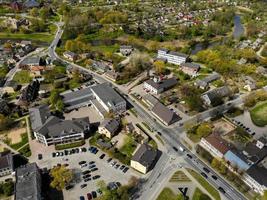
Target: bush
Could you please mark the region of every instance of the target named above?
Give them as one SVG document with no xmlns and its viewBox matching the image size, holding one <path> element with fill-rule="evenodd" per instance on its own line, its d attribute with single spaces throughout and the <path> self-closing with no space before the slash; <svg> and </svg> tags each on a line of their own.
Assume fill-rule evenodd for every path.
<svg viewBox="0 0 267 200">
<path fill-rule="evenodd" d="M 85 141 L 83 140 L 81 141 L 75 142 L 67 144 L 57 144 L 55 147 L 56 150 L 62 150 L 72 148 L 79 147 L 85 144 Z"/>
<path fill-rule="evenodd" d="M 11 196 L 13 194 L 14 190 L 14 182 L 10 181 L 9 181 L 5 183 L 1 183 L 0 186 L 0 195 L 9 196 Z"/>
</svg>

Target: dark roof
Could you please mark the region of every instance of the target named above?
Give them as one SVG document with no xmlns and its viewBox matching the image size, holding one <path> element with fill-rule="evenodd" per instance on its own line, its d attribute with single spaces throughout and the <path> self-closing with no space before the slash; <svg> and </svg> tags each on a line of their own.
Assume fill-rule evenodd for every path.
<svg viewBox="0 0 267 200">
<path fill-rule="evenodd" d="M 61 122 L 61 121 L 58 117 L 52 116 L 50 116 L 41 127 L 37 128 L 35 131 L 47 137 L 48 135 L 48 127 Z"/>
<path fill-rule="evenodd" d="M 212 102 L 218 98 L 221 98 L 229 96 L 231 93 L 231 89 L 230 91 L 229 87 L 225 86 L 218 88 L 216 88 L 205 93 L 202 95 L 207 95 L 209 98 L 211 102 Z"/>
<path fill-rule="evenodd" d="M 146 83 L 150 85 L 154 88 L 158 90 L 162 89 L 165 90 L 174 86 L 177 84 L 177 80 L 174 78 L 169 78 L 171 79 L 167 79 L 157 82 L 156 82 L 151 79 L 147 80 Z"/>
<path fill-rule="evenodd" d="M 162 48 L 158 50 L 160 51 L 164 51 L 168 54 L 169 54 L 182 57 L 186 58 L 189 56 L 186 54 L 178 52 L 170 51 L 167 49 Z"/>
<path fill-rule="evenodd" d="M 119 124 L 118 120 L 114 119 L 112 119 L 108 118 L 104 120 L 100 125 L 100 127 L 104 127 L 111 133 L 115 133 L 117 130 L 119 126 Z"/>
<path fill-rule="evenodd" d="M 145 144 L 141 144 L 141 145 L 137 151 L 135 153 L 132 158 L 132 160 L 138 162 L 144 166 L 148 168 L 155 162 L 157 155 L 157 150 L 154 149 L 150 146 Z"/>
<path fill-rule="evenodd" d="M 204 139 L 209 142 L 211 145 L 221 153 L 224 155 L 229 149 L 230 151 L 231 146 L 228 142 L 221 138 L 219 134 L 214 133 L 212 134 L 211 134 Z"/>
<path fill-rule="evenodd" d="M 267 169 L 263 167 L 255 165 L 251 167 L 246 171 L 246 173 L 260 184 L 265 186 L 266 188 L 267 186 Z"/>
<path fill-rule="evenodd" d="M 259 162 L 267 156 L 267 146 L 265 146 L 262 148 L 261 149 L 256 146 L 256 141 L 250 143 L 248 143 L 244 149 L 243 151 L 244 155 L 246 155 L 251 162 L 255 163 Z"/>
<path fill-rule="evenodd" d="M 23 63 L 19 64 L 23 66 L 24 65 L 40 65 L 40 60 L 41 60 L 39 56 L 31 56 L 33 57 L 28 57 L 21 62 Z"/>
<path fill-rule="evenodd" d="M 13 170 L 14 169 L 13 160 L 13 156 L 11 152 L 7 151 L 5 152 L 0 153 L 0 169 L 9 168 Z"/>
<path fill-rule="evenodd" d="M 23 5 L 27 8 L 39 7 L 40 5 L 37 1 L 33 0 L 27 0 Z"/>
<path fill-rule="evenodd" d="M 15 200 L 23 200 L 27 199 L 36 200 L 41 200 L 41 177 L 39 169 L 36 164 L 37 163 L 30 163 L 28 164 L 17 168 L 16 173 L 15 195 Z"/>
<path fill-rule="evenodd" d="M 31 124 L 32 129 L 35 130 L 43 125 L 46 121 L 51 115 L 48 105 L 41 105 L 41 106 L 30 108 L 29 111 L 30 118 Z"/>
<path fill-rule="evenodd" d="M 192 68 L 198 70 L 199 70 L 200 66 L 200 65 L 195 63 L 185 62 L 186 63 L 181 63 L 181 67 L 185 67 Z"/>
<path fill-rule="evenodd" d="M 167 107 L 165 106 L 161 103 L 157 103 L 152 109 L 152 111 L 156 116 L 169 125 L 175 122 L 176 122 L 181 119 L 176 113 L 172 111 Z"/>
</svg>

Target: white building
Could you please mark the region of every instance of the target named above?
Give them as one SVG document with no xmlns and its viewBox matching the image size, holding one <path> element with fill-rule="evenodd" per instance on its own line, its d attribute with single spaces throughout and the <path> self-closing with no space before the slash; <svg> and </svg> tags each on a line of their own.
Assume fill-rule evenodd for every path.
<svg viewBox="0 0 267 200">
<path fill-rule="evenodd" d="M 144 86 L 143 84 L 144 89 L 151 93 L 156 95 L 161 93 L 170 88 L 176 85 L 177 84 L 177 80 L 174 78 L 172 78 L 164 80 L 159 80 L 155 78 L 153 79 L 154 80 L 150 79 L 144 82 Z"/>
<path fill-rule="evenodd" d="M 164 49 L 159 49 L 158 52 L 157 58 L 166 60 L 167 62 L 172 64 L 179 65 L 186 62 L 189 56 L 185 54 L 171 51 Z"/>
<path fill-rule="evenodd" d="M 98 128 L 98 132 L 103 135 L 104 135 L 108 138 L 112 138 L 118 129 L 120 124 L 119 125 L 119 121 L 115 119 L 105 119 L 100 125 Z"/>
</svg>

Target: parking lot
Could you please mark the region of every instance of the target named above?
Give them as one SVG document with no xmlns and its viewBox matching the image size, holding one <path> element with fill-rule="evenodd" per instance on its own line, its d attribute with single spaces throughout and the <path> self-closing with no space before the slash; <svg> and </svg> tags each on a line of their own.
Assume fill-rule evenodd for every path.
<svg viewBox="0 0 267 200">
<path fill-rule="evenodd" d="M 73 188 L 63 191 L 64 199 L 71 200 L 77 200 L 80 196 L 84 196 L 87 200 L 87 193 L 98 190 L 97 183 L 98 181 L 103 180 L 107 183 L 114 182 L 118 182 L 123 185 L 128 183 L 128 182 L 132 176 L 138 177 L 141 175 L 130 168 L 125 173 L 120 169 L 121 165 L 116 159 L 116 163 L 120 165 L 116 170 L 116 165 L 112 166 L 110 165 L 113 163 L 114 159 L 108 163 L 107 161 L 110 157 L 107 155 L 102 159 L 99 157 L 104 153 L 100 150 L 95 154 L 88 151 L 89 147 L 90 146 L 86 145 L 86 152 L 72 153 L 74 154 L 52 157 L 52 152 L 47 153 L 43 155 L 43 159 L 37 161 L 38 165 L 43 168 L 44 167 L 51 168 L 58 164 L 67 164 L 69 169 L 72 169 L 74 173 L 74 179 L 72 182 Z M 81 173 L 87 170 L 91 170 L 94 168 L 98 170 L 89 173 L 91 176 L 89 181 L 85 182 L 82 176 L 84 175 Z M 85 161 L 86 165 L 82 169 L 80 163 L 81 161 Z M 93 179 L 94 176 L 101 176 L 94 180 Z M 82 184 L 86 184 L 85 188 L 81 188 Z M 63 150 L 58 152 L 64 152 Z M 91 163 L 89 166 L 89 161 Z"/>
</svg>

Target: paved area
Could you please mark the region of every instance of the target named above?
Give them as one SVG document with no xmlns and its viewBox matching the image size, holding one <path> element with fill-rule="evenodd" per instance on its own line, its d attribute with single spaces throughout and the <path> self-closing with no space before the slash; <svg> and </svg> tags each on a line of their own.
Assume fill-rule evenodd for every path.
<svg viewBox="0 0 267 200">
<path fill-rule="evenodd" d="M 250 113 L 247 111 L 246 110 L 243 114 L 238 116 L 234 118 L 232 118 L 238 122 L 241 122 L 244 126 L 250 128 L 251 132 L 251 133 L 255 132 L 254 138 L 257 139 L 263 136 L 264 135 L 266 135 L 267 131 L 267 126 L 263 127 L 259 127 L 255 125 L 254 124 L 251 119 L 250 117 Z"/>
</svg>

